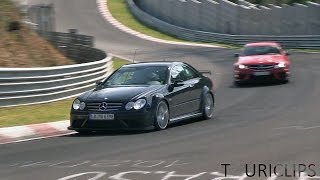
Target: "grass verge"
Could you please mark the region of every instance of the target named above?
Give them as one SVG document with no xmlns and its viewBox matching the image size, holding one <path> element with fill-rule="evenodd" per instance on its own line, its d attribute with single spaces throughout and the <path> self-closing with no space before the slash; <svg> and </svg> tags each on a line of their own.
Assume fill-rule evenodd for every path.
<svg viewBox="0 0 320 180">
<path fill-rule="evenodd" d="M 55 102 L 42 104 L 12 107 L 0 108 L 0 128 L 3 127 L 7 127 L 23 125 L 42 123 L 49 122 L 64 120 L 70 119 L 69 118 L 69 114 L 71 106 L 73 99 L 66 99 L 68 100 L 63 100 Z"/>
<path fill-rule="evenodd" d="M 113 69 L 115 70 L 126 64 L 132 63 L 131 62 L 126 60 L 115 57 L 113 59 Z"/>
<path fill-rule="evenodd" d="M 123 24 L 129 28 L 141 33 L 157 38 L 167 40 L 173 41 L 184 42 L 198 43 L 216 45 L 228 48 L 235 49 L 239 49 L 242 47 L 238 45 L 237 45 L 218 43 L 212 43 L 196 42 L 183 40 L 171 35 L 160 32 L 157 30 L 151 27 L 145 25 L 133 16 L 129 9 L 127 3 L 126 5 L 126 0 L 108 0 L 107 6 L 111 13 L 113 17 Z M 314 49 L 290 49 L 291 51 L 300 52 L 312 52 L 319 53 L 320 51 L 320 50 Z"/>
<path fill-rule="evenodd" d="M 196 42 L 183 40 L 176 37 L 175 36 L 160 32 L 157 30 L 142 23 L 132 15 L 128 6 L 126 3 L 126 0 L 108 0 L 107 6 L 111 13 L 113 17 L 123 24 L 131 29 L 144 34 L 157 38 L 165 40 L 182 42 L 197 43 L 202 43 L 204 42 Z M 218 43 L 204 43 L 205 44 L 217 45 L 220 46 L 230 48 L 241 48 L 239 47 L 241 46 Z"/>
<path fill-rule="evenodd" d="M 126 3 L 126 0 L 108 0 L 107 6 L 110 11 L 113 17 L 126 26 L 134 30 L 150 36 L 155 37 L 161 39 L 175 41 L 182 41 L 180 42 L 184 41 L 175 37 L 165 34 L 154 29 L 143 24 L 132 15 Z"/>
</svg>

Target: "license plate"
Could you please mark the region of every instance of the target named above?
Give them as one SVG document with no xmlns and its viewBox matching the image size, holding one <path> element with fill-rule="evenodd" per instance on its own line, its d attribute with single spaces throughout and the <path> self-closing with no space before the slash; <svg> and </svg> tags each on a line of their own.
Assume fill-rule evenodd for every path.
<svg viewBox="0 0 320 180">
<path fill-rule="evenodd" d="M 270 75 L 270 72 L 264 71 L 262 72 L 254 72 L 255 77 L 256 76 L 259 76 Z"/>
<path fill-rule="evenodd" d="M 114 114 L 90 114 L 90 119 L 93 120 L 114 120 Z"/>
</svg>

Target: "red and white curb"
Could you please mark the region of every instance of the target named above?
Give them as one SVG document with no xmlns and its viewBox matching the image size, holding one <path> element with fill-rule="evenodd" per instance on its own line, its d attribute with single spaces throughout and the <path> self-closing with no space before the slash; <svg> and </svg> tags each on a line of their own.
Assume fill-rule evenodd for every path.
<svg viewBox="0 0 320 180">
<path fill-rule="evenodd" d="M 225 48 L 225 47 L 207 44 L 191 43 L 185 42 L 181 42 L 171 41 L 155 38 L 141 33 L 131 29 L 121 23 L 114 18 L 109 10 L 107 6 L 107 1 L 109 0 L 96 0 L 98 7 L 98 8 L 104 19 L 117 28 L 125 32 L 140 38 L 151 41 L 161 43 L 176 45 L 181 45 L 199 47 L 204 47 L 221 48 Z"/>
<path fill-rule="evenodd" d="M 73 134 L 76 132 L 68 130 L 67 131 L 67 127 L 68 127 L 70 123 L 67 119 L 66 121 L 61 121 L 48 123 L 36 124 L 21 126 L 10 127 L 4 128 L 0 128 L 0 144 L 5 144 L 21 142 L 39 139 L 53 137 L 65 135 Z"/>
</svg>

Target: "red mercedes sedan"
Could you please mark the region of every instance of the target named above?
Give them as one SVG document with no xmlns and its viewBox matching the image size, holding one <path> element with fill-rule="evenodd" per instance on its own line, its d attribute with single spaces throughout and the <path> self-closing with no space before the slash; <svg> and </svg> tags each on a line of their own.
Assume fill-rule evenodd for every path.
<svg viewBox="0 0 320 180">
<path fill-rule="evenodd" d="M 283 82 L 288 82 L 290 73 L 290 61 L 288 57 L 289 53 L 283 50 L 279 44 L 275 42 L 260 42 L 256 43 L 250 43 L 245 45 L 241 54 L 234 54 L 238 59 L 234 66 L 234 81 L 237 86 L 245 82 L 256 81 L 264 81 L 275 80 Z"/>
</svg>

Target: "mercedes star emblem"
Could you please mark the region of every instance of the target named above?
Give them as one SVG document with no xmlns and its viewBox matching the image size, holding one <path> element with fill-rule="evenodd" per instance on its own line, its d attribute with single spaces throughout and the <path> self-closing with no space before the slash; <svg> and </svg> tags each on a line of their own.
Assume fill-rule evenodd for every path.
<svg viewBox="0 0 320 180">
<path fill-rule="evenodd" d="M 102 111 L 107 109 L 107 104 L 108 103 L 104 102 L 100 104 L 99 109 L 102 110 Z"/>
</svg>

